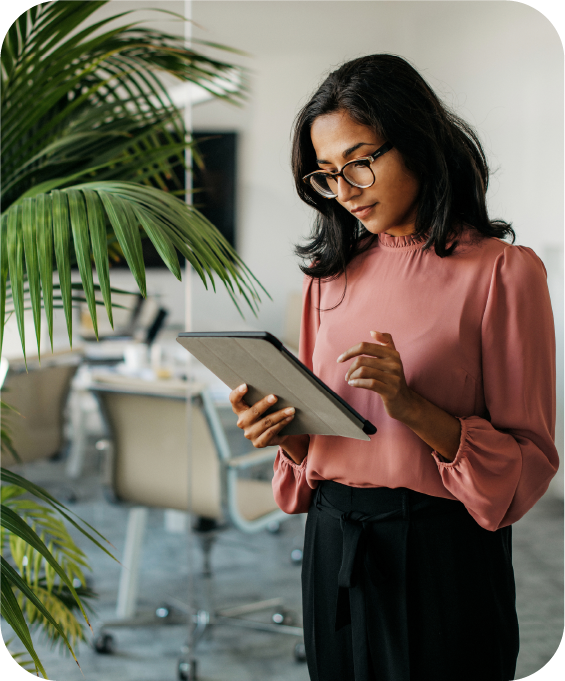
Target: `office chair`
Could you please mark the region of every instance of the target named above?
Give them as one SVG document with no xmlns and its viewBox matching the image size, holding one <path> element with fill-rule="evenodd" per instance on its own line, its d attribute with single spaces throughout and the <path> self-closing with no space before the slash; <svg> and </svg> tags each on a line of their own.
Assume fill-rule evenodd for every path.
<svg viewBox="0 0 565 681">
<path fill-rule="evenodd" d="M 48 459 L 60 454 L 64 446 L 64 410 L 72 380 L 81 361 L 81 353 L 76 350 L 43 354 L 41 365 L 37 358 L 28 357 L 26 368 L 23 358 L 10 360 L 2 389 L 2 399 L 15 408 L 20 415 L 14 414 L 10 419 L 10 427 L 13 445 L 23 463 L 41 459 Z M 16 463 L 8 458 L 5 465 L 12 465 Z"/>
<path fill-rule="evenodd" d="M 148 508 L 189 510 L 201 525 L 212 527 L 214 531 L 199 533 L 204 554 L 204 573 L 210 570 L 210 555 L 215 534 L 229 524 L 246 533 L 255 533 L 289 517 L 276 506 L 269 481 L 241 477 L 241 473 L 262 464 L 275 461 L 276 447 L 233 457 L 214 403 L 203 386 L 193 386 L 191 415 L 188 420 L 186 407 L 187 391 L 186 383 L 179 381 L 146 382 L 117 377 L 110 384 L 98 383 L 91 388 L 98 399 L 110 433 L 104 476 L 106 488 L 111 499 L 131 505 L 116 609 L 117 619 L 103 623 L 95 644 L 97 652 L 112 652 L 114 641 L 107 628 L 155 623 L 155 615 L 149 618 L 136 615 L 137 588 L 140 554 Z M 213 612 L 199 610 L 194 617 L 194 640 L 199 640 L 209 625 L 225 623 L 302 637 L 302 629 L 286 623 L 280 599 L 268 600 Z M 249 620 L 244 616 L 267 608 L 276 608 L 275 619 L 270 623 Z M 155 614 L 171 622 L 171 608 L 162 605 Z M 179 678 L 187 678 L 185 660 L 179 666 Z M 189 431 L 192 437 L 192 453 L 190 471 L 188 455 Z M 175 606 L 182 611 L 189 611 L 176 601 Z"/>
</svg>

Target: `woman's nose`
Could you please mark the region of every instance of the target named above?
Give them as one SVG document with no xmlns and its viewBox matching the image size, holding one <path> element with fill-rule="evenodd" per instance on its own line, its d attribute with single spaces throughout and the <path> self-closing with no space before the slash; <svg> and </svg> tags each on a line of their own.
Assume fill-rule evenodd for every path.
<svg viewBox="0 0 565 681">
<path fill-rule="evenodd" d="M 349 201 L 359 196 L 363 189 L 352 186 L 347 182 L 341 176 L 337 178 L 337 197 L 339 201 L 344 203 Z"/>
</svg>

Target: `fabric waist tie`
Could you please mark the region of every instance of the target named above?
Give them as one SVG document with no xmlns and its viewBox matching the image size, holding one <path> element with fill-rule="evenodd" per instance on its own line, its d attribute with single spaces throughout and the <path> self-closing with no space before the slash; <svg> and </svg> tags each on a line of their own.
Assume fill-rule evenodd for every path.
<svg viewBox="0 0 565 681">
<path fill-rule="evenodd" d="M 338 596 L 335 617 L 335 627 L 336 631 L 350 622 L 349 598 L 346 590 L 354 586 L 354 566 L 359 562 L 358 552 L 360 540 L 367 525 L 395 518 L 402 518 L 405 514 L 404 509 L 400 508 L 377 514 L 366 514 L 359 511 L 342 511 L 331 504 L 322 494 L 320 485 L 316 491 L 315 504 L 317 509 L 339 520 L 343 534 L 342 561 L 338 576 Z"/>
</svg>

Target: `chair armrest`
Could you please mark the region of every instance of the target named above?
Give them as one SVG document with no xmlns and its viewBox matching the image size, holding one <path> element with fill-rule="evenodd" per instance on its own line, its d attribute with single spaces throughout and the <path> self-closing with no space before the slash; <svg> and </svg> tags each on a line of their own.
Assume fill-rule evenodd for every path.
<svg viewBox="0 0 565 681">
<path fill-rule="evenodd" d="M 279 447 L 270 447 L 257 451 L 253 451 L 247 454 L 225 460 L 225 465 L 229 468 L 242 470 L 267 462 L 274 462 Z"/>
</svg>

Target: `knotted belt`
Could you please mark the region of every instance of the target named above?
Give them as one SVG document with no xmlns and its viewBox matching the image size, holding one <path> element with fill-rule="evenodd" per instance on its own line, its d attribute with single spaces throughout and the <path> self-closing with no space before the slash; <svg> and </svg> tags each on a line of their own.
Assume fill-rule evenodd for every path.
<svg viewBox="0 0 565 681">
<path fill-rule="evenodd" d="M 369 524 L 380 522 L 394 518 L 405 518 L 405 508 L 401 507 L 391 511 L 375 514 L 366 514 L 359 511 L 349 511 L 345 512 L 332 505 L 323 495 L 319 486 L 316 493 L 315 502 L 317 509 L 339 520 L 341 529 L 343 533 L 342 559 L 338 577 L 338 594 L 335 619 L 335 631 L 351 622 L 349 599 L 349 589 L 355 585 L 355 567 L 359 562 L 359 544 L 364 532 Z"/>
</svg>

